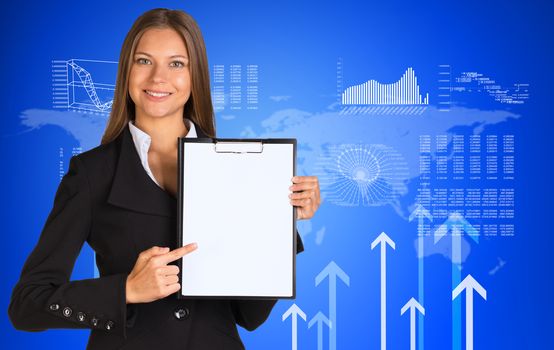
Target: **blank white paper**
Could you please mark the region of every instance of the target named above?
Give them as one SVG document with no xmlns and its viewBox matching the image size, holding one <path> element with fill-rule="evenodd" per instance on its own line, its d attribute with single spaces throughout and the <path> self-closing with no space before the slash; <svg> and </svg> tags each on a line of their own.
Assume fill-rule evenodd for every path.
<svg viewBox="0 0 554 350">
<path fill-rule="evenodd" d="M 185 296 L 262 297 L 291 297 L 294 292 L 293 242 L 296 238 L 293 224 L 293 207 L 289 201 L 289 187 L 292 183 L 294 158 L 293 144 L 283 143 L 263 143 L 263 153 L 215 153 L 214 143 L 188 143 L 184 142 L 183 196 L 183 245 L 194 242 L 198 243 L 198 249 L 182 258 L 181 294 Z"/>
</svg>

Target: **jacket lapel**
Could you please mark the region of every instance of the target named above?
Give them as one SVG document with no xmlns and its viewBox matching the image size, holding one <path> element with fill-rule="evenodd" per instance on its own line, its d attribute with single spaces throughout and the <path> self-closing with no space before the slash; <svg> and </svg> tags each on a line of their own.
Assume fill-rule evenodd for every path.
<svg viewBox="0 0 554 350">
<path fill-rule="evenodd" d="M 176 217 L 176 199 L 157 185 L 148 175 L 140 162 L 140 158 L 135 148 L 128 124 L 119 136 L 120 142 L 120 150 L 113 181 L 108 197 L 107 202 L 113 205 L 127 209 L 147 214 L 171 217 Z M 198 138 L 203 138 L 207 136 L 195 125 Z"/>
</svg>

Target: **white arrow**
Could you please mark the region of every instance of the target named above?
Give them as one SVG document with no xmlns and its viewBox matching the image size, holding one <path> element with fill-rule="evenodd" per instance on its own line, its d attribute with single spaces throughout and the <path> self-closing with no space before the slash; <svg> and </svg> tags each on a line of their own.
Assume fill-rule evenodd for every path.
<svg viewBox="0 0 554 350">
<path fill-rule="evenodd" d="M 416 329 L 415 310 L 417 309 L 423 315 L 425 315 L 425 309 L 412 297 L 404 306 L 401 310 L 401 316 L 410 308 L 410 350 L 416 350 Z"/>
<path fill-rule="evenodd" d="M 434 233 L 435 243 L 441 240 L 450 230 L 451 234 L 451 241 L 452 247 L 451 251 L 452 265 L 452 289 L 460 284 L 461 279 L 462 257 L 462 235 L 464 232 L 477 243 L 479 242 L 479 235 L 477 230 L 458 212 L 452 212 L 448 218 Z M 452 350 L 460 350 L 462 343 L 462 333 L 461 318 L 462 320 L 461 302 L 457 300 L 452 303 Z"/>
<path fill-rule="evenodd" d="M 478 292 L 485 301 L 487 298 L 487 293 L 485 289 L 469 274 L 452 292 L 452 301 L 460 294 L 465 290 L 466 292 L 466 350 L 473 350 L 473 292 L 474 290 Z"/>
<path fill-rule="evenodd" d="M 371 244 L 372 251 L 377 245 L 381 244 L 381 272 L 380 270 L 381 278 L 381 350 L 386 350 L 386 245 L 388 244 L 393 249 L 395 249 L 395 244 L 383 231 Z"/>
<path fill-rule="evenodd" d="M 318 350 L 322 350 L 323 348 L 323 323 L 325 323 L 328 327 L 330 330 L 332 327 L 332 323 L 320 312 L 318 312 L 310 321 L 307 328 L 311 328 L 316 322 L 318 326 L 317 328 L 318 334 Z"/>
<path fill-rule="evenodd" d="M 418 220 L 418 288 L 418 296 L 419 302 L 423 305 L 425 305 L 424 292 L 424 243 L 424 221 L 426 217 L 429 221 L 433 221 L 433 218 L 429 211 L 421 205 L 419 203 L 416 208 L 409 217 L 409 221 L 413 221 L 416 217 Z M 423 316 L 421 313 L 418 318 L 418 334 L 419 350 L 424 350 L 424 321 Z"/>
<path fill-rule="evenodd" d="M 337 321 L 336 316 L 336 282 L 338 276 L 348 287 L 350 279 L 348 275 L 332 260 L 316 277 L 315 282 L 316 287 L 327 277 L 329 278 L 329 315 L 330 321 L 333 326 L 329 332 L 329 346 L 330 350 L 336 350 Z"/>
<path fill-rule="evenodd" d="M 306 320 L 306 315 L 297 305 L 293 303 L 293 304 L 282 316 L 282 321 L 285 321 L 290 315 L 292 319 L 292 350 L 297 350 L 297 318 L 298 314 L 305 322 Z"/>
</svg>

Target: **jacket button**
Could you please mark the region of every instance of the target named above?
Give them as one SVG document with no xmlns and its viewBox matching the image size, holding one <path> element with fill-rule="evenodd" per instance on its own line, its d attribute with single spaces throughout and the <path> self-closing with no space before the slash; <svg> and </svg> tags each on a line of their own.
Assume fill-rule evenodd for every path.
<svg viewBox="0 0 554 350">
<path fill-rule="evenodd" d="M 60 307 L 59 304 L 51 304 L 49 307 L 49 308 L 51 311 L 55 311 L 59 310 Z"/>
<path fill-rule="evenodd" d="M 109 319 L 106 323 L 105 327 L 108 331 L 112 330 L 114 326 L 114 322 L 110 320 Z"/>
<path fill-rule="evenodd" d="M 91 320 L 91 323 L 95 328 L 98 324 L 99 320 L 95 317 L 94 316 Z"/>
<path fill-rule="evenodd" d="M 70 317 L 72 313 L 72 309 L 68 307 L 65 307 L 62 312 L 65 317 Z"/>
<path fill-rule="evenodd" d="M 184 307 L 185 308 L 180 308 L 175 310 L 174 313 L 175 318 L 178 320 L 183 320 L 188 318 L 190 314 L 188 308 Z"/>
<path fill-rule="evenodd" d="M 80 322 L 84 322 L 86 317 L 86 314 L 82 312 L 78 312 L 77 317 L 77 318 Z"/>
</svg>

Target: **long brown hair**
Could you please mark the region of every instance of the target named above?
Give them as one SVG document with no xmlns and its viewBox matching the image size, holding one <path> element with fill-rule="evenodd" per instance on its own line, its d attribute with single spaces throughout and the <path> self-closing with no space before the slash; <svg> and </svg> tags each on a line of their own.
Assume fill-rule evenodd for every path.
<svg viewBox="0 0 554 350">
<path fill-rule="evenodd" d="M 120 55 L 113 103 L 110 115 L 101 143 L 105 144 L 115 139 L 123 130 L 129 121 L 135 119 L 135 105 L 130 97 L 128 89 L 129 75 L 135 51 L 139 41 L 144 32 L 151 28 L 169 28 L 174 30 L 182 37 L 189 55 L 189 65 L 191 80 L 191 94 L 184 107 L 183 117 L 190 119 L 209 137 L 215 137 L 215 121 L 213 108 L 211 100 L 208 63 L 204 41 L 198 25 L 191 16 L 180 10 L 172 10 L 160 8 L 147 11 L 136 20 L 128 33 L 123 43 Z"/>
</svg>

